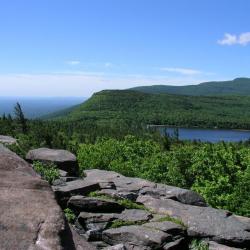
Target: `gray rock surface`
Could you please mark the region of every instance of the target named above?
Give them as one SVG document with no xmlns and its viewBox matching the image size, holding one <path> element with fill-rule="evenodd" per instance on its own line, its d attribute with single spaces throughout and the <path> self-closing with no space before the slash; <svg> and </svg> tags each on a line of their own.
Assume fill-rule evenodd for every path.
<svg viewBox="0 0 250 250">
<path fill-rule="evenodd" d="M 16 142 L 18 141 L 14 138 L 10 136 L 0 135 L 0 143 L 7 145 L 10 145 L 18 143 Z"/>
<path fill-rule="evenodd" d="M 98 184 L 99 183 L 93 182 L 95 183 L 92 182 L 80 179 L 77 180 L 68 182 L 65 182 L 65 185 L 60 185 L 52 186 L 53 191 L 54 191 L 58 201 L 63 207 L 66 205 L 69 199 L 72 195 L 86 195 L 93 191 L 95 191 L 99 189 L 100 188 Z"/>
<path fill-rule="evenodd" d="M 87 197 L 82 196 L 78 195 L 79 196 L 73 196 L 69 199 L 68 203 L 68 207 L 72 209 L 72 210 L 76 212 L 80 212 L 85 211 L 85 212 L 106 213 L 110 212 L 111 213 L 116 212 L 120 212 L 124 210 L 124 207 L 122 206 L 118 203 L 114 201 L 97 198 Z"/>
<path fill-rule="evenodd" d="M 67 172 L 71 175 L 76 175 L 78 172 L 78 166 L 76 156 L 70 152 L 65 150 L 54 149 L 44 148 L 41 148 L 37 149 L 31 150 L 27 153 L 26 158 L 29 162 L 38 161 L 44 162 L 47 163 L 54 163 L 58 168 Z"/>
<path fill-rule="evenodd" d="M 242 247 L 246 247 L 250 245 L 250 233 L 247 229 L 247 225 L 241 222 L 226 211 L 221 210 L 208 207 L 202 207 L 187 205 L 181 203 L 170 199 L 162 200 L 158 199 L 148 196 L 139 196 L 137 201 L 143 204 L 148 208 L 152 210 L 157 213 L 167 214 L 174 217 L 179 218 L 188 228 L 188 235 L 194 237 L 198 237 L 209 238 L 217 242 L 222 243 L 228 245 L 233 245 Z"/>
<path fill-rule="evenodd" d="M 160 231 L 140 226 L 125 226 L 118 228 L 105 230 L 103 233 L 103 240 L 108 243 L 112 245 L 120 244 L 121 243 L 133 245 L 141 247 L 149 247 L 149 249 L 157 249 L 163 246 L 163 244 L 169 241 L 171 241 L 171 236 L 167 234 Z"/>
<path fill-rule="evenodd" d="M 140 222 L 146 222 L 152 218 L 152 214 L 147 211 L 138 209 L 125 209 L 120 215 L 119 213 L 118 219 L 122 220 L 123 221 Z"/>
<path fill-rule="evenodd" d="M 172 235 L 184 235 L 186 230 L 180 225 L 172 222 L 170 221 L 165 221 L 161 222 L 150 222 L 142 225 L 145 227 L 156 229 Z"/>
<path fill-rule="evenodd" d="M 63 213 L 55 201 L 53 192 L 47 182 L 40 179 L 29 164 L 2 146 L 0 148 L 0 233 L 0 249 L 2 250 L 53 249 L 57 250 L 66 249 L 75 249 L 69 227 L 65 222 Z"/>
<path fill-rule="evenodd" d="M 218 243 L 213 241 L 209 241 L 208 243 L 209 247 L 209 250 L 239 250 L 239 248 L 230 247 L 228 246 L 222 245 Z"/>
</svg>

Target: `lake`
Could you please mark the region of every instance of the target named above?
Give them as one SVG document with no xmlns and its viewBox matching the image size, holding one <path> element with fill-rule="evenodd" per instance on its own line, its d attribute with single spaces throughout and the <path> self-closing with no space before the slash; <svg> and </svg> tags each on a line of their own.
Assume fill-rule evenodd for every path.
<svg viewBox="0 0 250 250">
<path fill-rule="evenodd" d="M 182 140 L 199 140 L 205 142 L 213 142 L 213 143 L 221 141 L 230 142 L 246 141 L 246 140 L 250 139 L 250 131 L 242 130 L 219 129 L 211 129 L 189 128 L 178 128 L 179 130 L 179 139 Z M 175 128 L 173 127 L 169 127 L 159 126 L 158 128 L 161 132 L 163 135 L 166 128 L 168 135 L 173 135 L 174 133 Z"/>
</svg>

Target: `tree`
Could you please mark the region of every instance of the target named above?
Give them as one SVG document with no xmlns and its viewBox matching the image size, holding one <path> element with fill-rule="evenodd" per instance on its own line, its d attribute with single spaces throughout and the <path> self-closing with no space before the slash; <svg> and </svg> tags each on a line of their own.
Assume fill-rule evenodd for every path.
<svg viewBox="0 0 250 250">
<path fill-rule="evenodd" d="M 16 120 L 20 123 L 22 131 L 25 134 L 27 131 L 27 119 L 25 117 L 20 104 L 17 102 L 16 106 L 14 108 L 14 112 Z"/>
</svg>

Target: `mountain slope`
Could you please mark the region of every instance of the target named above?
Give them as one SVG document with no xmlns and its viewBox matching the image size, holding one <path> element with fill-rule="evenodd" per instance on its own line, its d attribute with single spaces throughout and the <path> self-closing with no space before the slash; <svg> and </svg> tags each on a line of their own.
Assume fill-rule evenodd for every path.
<svg viewBox="0 0 250 250">
<path fill-rule="evenodd" d="M 209 82 L 201 83 L 197 85 L 176 86 L 164 85 L 157 85 L 137 87 L 130 89 L 146 93 L 152 93 L 156 94 L 163 93 L 175 94 L 186 95 L 202 96 L 233 95 L 250 95 L 250 78 L 237 78 L 231 81 Z"/>
<path fill-rule="evenodd" d="M 250 128 L 250 96 L 222 96 L 218 97 L 214 96 L 188 96 L 168 94 L 151 94 L 128 90 L 105 90 L 95 94 L 83 104 L 79 105 L 63 116 L 57 116 L 56 118 L 67 120 L 91 120 L 99 124 L 107 124 L 116 125 L 136 123 L 151 124 L 163 124 L 183 126 L 213 127 L 234 128 Z"/>
</svg>

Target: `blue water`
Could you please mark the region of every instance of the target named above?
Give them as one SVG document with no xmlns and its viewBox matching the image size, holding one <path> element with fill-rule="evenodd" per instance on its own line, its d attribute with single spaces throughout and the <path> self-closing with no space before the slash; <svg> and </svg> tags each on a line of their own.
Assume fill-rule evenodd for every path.
<svg viewBox="0 0 250 250">
<path fill-rule="evenodd" d="M 239 130 L 219 129 L 208 129 L 188 128 L 178 128 L 179 132 L 179 139 L 182 140 L 199 140 L 205 142 L 211 142 L 213 143 L 221 141 L 230 142 L 246 141 L 246 140 L 250 139 L 250 131 Z M 165 128 L 170 136 L 174 134 L 174 127 L 159 127 L 161 133 L 164 133 Z"/>
</svg>

